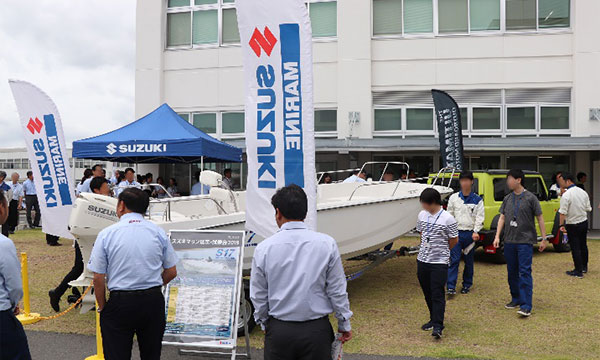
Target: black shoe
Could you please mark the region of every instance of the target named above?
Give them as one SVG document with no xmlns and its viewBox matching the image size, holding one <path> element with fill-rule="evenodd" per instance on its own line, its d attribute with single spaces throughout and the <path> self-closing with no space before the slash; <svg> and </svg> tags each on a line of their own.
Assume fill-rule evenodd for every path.
<svg viewBox="0 0 600 360">
<path fill-rule="evenodd" d="M 574 270 L 570 271 L 566 271 L 566 274 L 573 277 L 579 278 L 583 278 L 583 276 L 582 272 L 578 272 Z"/>
<path fill-rule="evenodd" d="M 470 287 L 463 287 L 461 290 L 461 294 L 468 294 L 470 291 Z"/>
<path fill-rule="evenodd" d="M 517 313 L 523 317 L 527 317 L 531 316 L 531 310 L 529 310 L 521 308 Z"/>
<path fill-rule="evenodd" d="M 9 234 L 15 234 L 15 231 L 13 230 L 9 230 Z"/>
<path fill-rule="evenodd" d="M 456 290 L 454 289 L 449 289 L 451 288 L 447 289 L 447 295 L 451 296 L 456 295 Z"/>
<path fill-rule="evenodd" d="M 512 301 L 505 305 L 506 310 L 507 309 L 514 309 L 520 306 L 521 305 L 516 303 Z"/>
<path fill-rule="evenodd" d="M 433 330 L 433 326 L 430 321 L 429 323 L 428 321 L 428 323 L 422 325 L 421 329 L 424 331 L 429 331 Z"/>
<path fill-rule="evenodd" d="M 54 243 L 48 243 L 49 246 L 61 246 L 63 245 L 57 242 Z"/>
<path fill-rule="evenodd" d="M 59 312 L 60 310 L 60 304 L 59 306 L 60 298 L 56 293 L 55 290 L 50 290 L 49 293 L 50 300 L 50 304 L 52 308 L 55 312 Z"/>
<path fill-rule="evenodd" d="M 582 272 L 584 274 L 586 274 L 588 271 L 587 267 L 583 269 Z"/>
<path fill-rule="evenodd" d="M 442 329 L 434 329 L 431 335 L 436 339 L 441 339 L 442 337 Z"/>
</svg>

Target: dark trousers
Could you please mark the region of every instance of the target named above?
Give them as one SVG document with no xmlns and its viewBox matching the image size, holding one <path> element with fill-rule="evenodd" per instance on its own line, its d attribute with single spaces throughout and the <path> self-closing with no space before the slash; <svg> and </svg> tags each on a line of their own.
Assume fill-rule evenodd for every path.
<svg viewBox="0 0 600 360">
<path fill-rule="evenodd" d="M 472 231 L 459 231 L 459 240 L 456 246 L 451 249 L 450 264 L 448 271 L 447 289 L 455 289 L 456 287 L 458 277 L 460 261 L 463 256 L 463 250 L 473 243 L 472 237 L 473 233 Z M 468 254 L 464 255 L 464 259 L 465 265 L 463 273 L 463 282 L 462 284 L 463 288 L 471 288 L 473 284 L 474 266 L 474 250 L 472 249 Z"/>
<path fill-rule="evenodd" d="M 5 311 L 0 311 L 0 360 L 31 360 L 31 356 L 29 350 L 27 338 L 23 328 L 20 322 L 10 309 Z"/>
<path fill-rule="evenodd" d="M 264 356 L 264 360 L 327 360 L 331 359 L 331 347 L 334 340 L 334 335 L 332 327 L 327 316 L 318 319 L 302 322 L 281 321 L 271 317 L 266 325 Z"/>
<path fill-rule="evenodd" d="M 9 230 L 14 232 L 17 226 L 18 226 L 19 218 L 19 212 L 18 207 L 19 203 L 18 200 L 11 200 L 9 204 L 9 213 L 7 221 L 8 227 L 9 225 Z"/>
<path fill-rule="evenodd" d="M 165 328 L 165 305 L 164 298 L 159 287 L 143 291 L 127 292 L 112 291 L 108 302 L 100 314 L 100 322 L 103 341 L 104 355 L 106 360 L 116 360 L 131 359 L 132 348 L 134 335 L 137 335 L 141 360 L 147 360 L 160 359 L 163 335 Z"/>
<path fill-rule="evenodd" d="M 41 214 L 40 211 L 38 199 L 36 195 L 26 195 L 26 216 L 28 224 L 31 227 L 35 226 L 39 226 Z M 32 221 L 32 208 L 35 212 L 35 217 Z"/>
<path fill-rule="evenodd" d="M 578 224 L 566 224 L 566 228 L 575 268 L 575 271 L 580 273 L 584 270 L 587 270 L 589 253 L 588 254 L 587 240 L 588 222 L 587 220 Z"/>
<path fill-rule="evenodd" d="M 418 279 L 424 295 L 430 314 L 430 321 L 435 329 L 443 329 L 444 317 L 446 301 L 445 294 L 445 289 L 448 273 L 448 265 L 444 264 L 433 264 L 417 261 L 418 266 L 417 271 Z"/>
<path fill-rule="evenodd" d="M 74 264 L 72 268 L 55 290 L 56 295 L 60 298 L 66 291 L 70 287 L 69 282 L 77 279 L 82 273 L 84 269 L 83 260 L 80 248 L 77 242 L 75 242 L 75 259 Z"/>
<path fill-rule="evenodd" d="M 532 268 L 533 244 L 518 244 L 504 243 L 504 251 L 507 267 L 508 280 L 513 303 L 519 304 L 522 309 L 531 311 L 532 307 L 533 280 L 532 277 Z"/>
<path fill-rule="evenodd" d="M 54 235 L 46 234 L 46 240 L 48 245 L 53 245 L 58 243 L 59 237 Z"/>
</svg>

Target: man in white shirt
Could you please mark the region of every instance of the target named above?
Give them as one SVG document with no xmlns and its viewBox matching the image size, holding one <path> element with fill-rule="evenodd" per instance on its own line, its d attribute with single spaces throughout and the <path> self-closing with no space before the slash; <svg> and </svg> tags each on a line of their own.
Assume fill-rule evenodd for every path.
<svg viewBox="0 0 600 360">
<path fill-rule="evenodd" d="M 355 170 L 352 175 L 344 180 L 343 183 L 347 183 L 364 182 L 366 181 L 366 173 L 365 171 L 361 171 Z"/>
<path fill-rule="evenodd" d="M 210 186 L 201 183 L 199 177 L 200 179 L 200 171 L 195 172 L 195 180 L 198 180 L 197 181 L 192 187 L 191 191 L 191 195 L 205 195 L 210 193 Z"/>
<path fill-rule="evenodd" d="M 90 183 L 94 177 L 104 177 L 104 172 L 101 164 L 96 164 L 91 168 L 93 176 L 85 180 L 82 185 L 80 191 L 82 193 L 86 192 L 91 194 Z"/>
<path fill-rule="evenodd" d="M 125 174 L 125 180 L 121 181 L 118 186 L 118 187 L 114 189 L 115 195 L 115 197 L 118 197 L 121 192 L 125 189 L 127 188 L 134 187 L 140 188 L 142 186 L 136 181 L 135 180 L 135 172 L 133 168 L 126 168 L 124 172 Z"/>
<path fill-rule="evenodd" d="M 9 213 L 7 222 L 9 229 L 9 234 L 14 234 L 19 221 L 19 211 L 23 208 L 21 206 L 24 196 L 24 190 L 22 184 L 19 183 L 19 174 L 15 172 L 11 176 L 11 181 L 9 185 L 12 191 L 12 197 L 9 203 Z"/>
<path fill-rule="evenodd" d="M 447 291 L 448 295 L 455 295 L 460 262 L 463 252 L 465 265 L 463 275 L 463 280 L 461 294 L 468 294 L 473 284 L 474 264 L 474 243 L 479 240 L 479 231 L 482 229 L 485 218 L 485 213 L 483 199 L 472 190 L 474 179 L 472 172 L 468 171 L 462 171 L 459 178 L 461 191 L 451 195 L 448 204 L 447 210 L 456 220 L 458 224 L 459 236 L 458 244 L 451 250 L 451 259 L 448 272 Z"/>
<path fill-rule="evenodd" d="M 226 170 L 225 168 L 223 175 L 224 175 L 222 181 L 225 186 L 227 186 L 227 189 L 233 190 L 232 170 L 228 168 Z"/>
<path fill-rule="evenodd" d="M 574 270 L 565 272 L 570 276 L 582 278 L 584 273 L 587 273 L 589 254 L 587 244 L 588 218 L 588 213 L 592 210 L 587 192 L 575 184 L 575 179 L 573 175 L 569 173 L 564 173 L 558 179 L 560 186 L 566 189 L 560 201 L 560 207 L 558 211 L 560 215 L 560 229 L 563 233 L 567 233 L 574 263 Z"/>
</svg>

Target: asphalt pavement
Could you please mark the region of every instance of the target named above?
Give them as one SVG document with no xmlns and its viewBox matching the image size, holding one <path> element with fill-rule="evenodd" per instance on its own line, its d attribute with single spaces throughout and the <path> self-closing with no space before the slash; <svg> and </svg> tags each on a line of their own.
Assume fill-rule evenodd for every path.
<svg viewBox="0 0 600 360">
<path fill-rule="evenodd" d="M 28 340 L 31 354 L 33 360 L 83 360 L 87 357 L 96 354 L 96 346 L 95 337 L 75 334 L 64 334 L 48 332 L 34 331 L 27 331 Z M 423 358 L 401 357 L 366 355 L 344 354 L 344 360 L 413 360 L 417 359 L 424 360 L 435 360 L 432 358 Z M 199 358 L 198 356 L 188 356 L 180 355 L 178 349 L 174 347 L 163 347 L 161 360 L 171 360 L 176 359 L 181 360 Z M 256 360 L 263 359 L 263 355 L 262 350 L 256 349 L 251 349 L 251 358 Z M 134 350 L 133 359 L 140 359 L 136 348 L 138 344 L 134 344 Z M 224 359 L 216 357 L 204 357 L 203 355 L 202 359 Z"/>
</svg>

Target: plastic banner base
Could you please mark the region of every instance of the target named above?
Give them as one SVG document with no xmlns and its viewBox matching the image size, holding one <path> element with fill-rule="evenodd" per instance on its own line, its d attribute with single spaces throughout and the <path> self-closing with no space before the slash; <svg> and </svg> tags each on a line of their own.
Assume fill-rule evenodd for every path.
<svg viewBox="0 0 600 360">
<path fill-rule="evenodd" d="M 17 319 L 21 322 L 22 325 L 27 325 L 36 323 L 41 320 L 41 318 L 40 314 L 36 313 L 31 313 L 27 314 L 21 314 L 17 315 Z"/>
<path fill-rule="evenodd" d="M 86 360 L 104 360 L 104 357 L 102 356 L 96 355 L 92 355 L 94 356 L 90 356 L 86 358 L 84 359 Z"/>
</svg>

